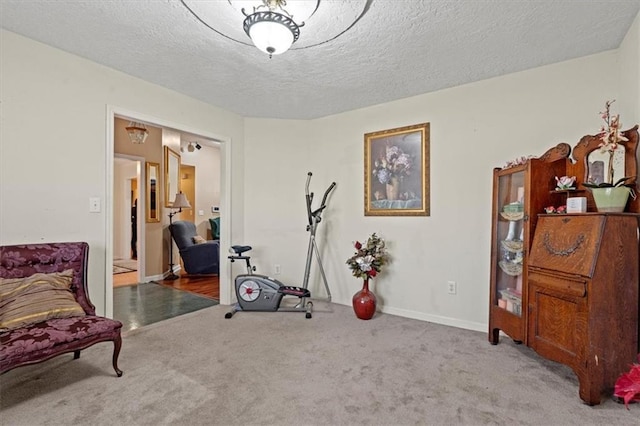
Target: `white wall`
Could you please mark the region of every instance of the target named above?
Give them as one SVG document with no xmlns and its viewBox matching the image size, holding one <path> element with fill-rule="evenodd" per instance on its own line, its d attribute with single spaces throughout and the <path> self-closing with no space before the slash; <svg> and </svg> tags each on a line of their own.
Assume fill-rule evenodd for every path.
<svg viewBox="0 0 640 426">
<path fill-rule="evenodd" d="M 214 206 L 220 207 L 220 151 L 219 147 L 203 145 L 201 149 L 190 152 L 186 149 L 181 154 L 181 158 L 182 164 L 194 166 L 196 171 L 196 177 L 195 186 L 196 198 L 193 204 L 194 209 L 195 222 L 199 235 L 206 237 L 210 228 L 209 223 L 209 217 L 217 217 L 219 213 L 212 214 L 211 208 Z M 198 215 L 201 210 L 203 215 Z"/>
<path fill-rule="evenodd" d="M 385 312 L 486 331 L 488 316 L 492 169 L 523 155 L 540 155 L 560 142 L 576 144 L 581 136 L 597 132 L 601 123 L 599 113 L 605 101 L 620 96 L 616 79 L 602 78 L 617 59 L 615 50 L 596 55 L 333 116 L 309 122 L 247 119 L 245 133 L 246 243 L 254 246 L 256 262 L 264 273 L 273 273 L 272 265 L 282 264 L 282 280 L 287 283 L 301 282 L 306 250 L 305 218 L 303 188 L 306 171 L 315 172 L 312 185 L 318 196 L 333 179 L 338 185 L 320 227 L 325 267 L 335 301 L 346 305 L 362 283 L 351 275 L 344 261 L 353 254 L 352 241 L 365 238 L 375 231 L 387 240 L 393 260 L 386 272 L 374 280 L 374 289 Z M 431 122 L 431 217 L 363 217 L 364 133 L 415 124 Z M 447 295 L 446 284 L 449 279 L 458 282 L 458 295 Z"/>
<path fill-rule="evenodd" d="M 640 12 L 636 17 L 632 26 L 626 35 L 619 49 L 619 56 L 620 84 L 622 91 L 618 106 L 628 118 L 627 124 L 640 123 Z"/>
<path fill-rule="evenodd" d="M 0 88 L 2 111 L 0 130 L 0 180 L 2 188 L 0 195 L 0 244 L 7 244 L 67 241 L 87 241 L 90 245 L 89 268 L 89 291 L 98 313 L 104 313 L 106 304 L 106 206 L 101 213 L 88 213 L 89 197 L 99 197 L 104 202 L 110 188 L 107 178 L 107 156 L 113 156 L 112 152 L 106 152 L 107 114 L 108 107 L 116 107 L 185 126 L 190 131 L 198 130 L 230 139 L 233 160 L 231 204 L 234 236 L 242 237 L 243 207 L 242 193 L 243 181 L 243 118 L 234 114 L 12 33 L 2 30 L 0 34 L 0 55 L 1 71 Z"/>
<path fill-rule="evenodd" d="M 621 114 L 621 120 L 624 128 L 630 127 L 631 125 L 640 124 L 640 12 L 636 17 L 632 26 L 626 35 L 619 49 L 619 73 L 621 92 L 617 105 Z M 640 165 L 640 149 L 637 153 L 638 162 Z"/>
</svg>

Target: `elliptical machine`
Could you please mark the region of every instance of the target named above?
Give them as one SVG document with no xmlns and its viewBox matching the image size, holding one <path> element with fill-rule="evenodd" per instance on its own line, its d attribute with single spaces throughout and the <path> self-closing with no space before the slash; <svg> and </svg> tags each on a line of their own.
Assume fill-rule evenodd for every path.
<svg viewBox="0 0 640 426">
<path fill-rule="evenodd" d="M 305 195 L 308 219 L 306 229 L 310 234 L 303 283 L 301 287 L 287 285 L 273 278 L 264 275 L 254 274 L 255 266 L 251 266 L 250 257 L 244 254 L 253 248 L 249 246 L 232 246 L 229 251 L 233 254 L 228 257 L 232 263 L 238 260 L 245 260 L 247 273 L 238 275 L 235 280 L 235 289 L 238 302 L 231 310 L 225 314 L 225 318 L 231 318 L 237 311 L 270 311 L 305 312 L 305 318 L 312 318 L 313 302 L 307 299 L 312 296 L 308 288 L 312 260 L 314 252 L 327 294 L 327 300 L 331 302 L 331 294 L 321 260 L 315 237 L 318 225 L 321 221 L 321 215 L 326 206 L 327 198 L 336 185 L 333 181 L 325 192 L 320 205 L 317 209 L 312 210 L 313 192 L 308 192 L 312 173 L 308 172 L 305 188 Z M 301 299 L 294 307 L 280 307 L 284 296 L 292 296 Z"/>
</svg>

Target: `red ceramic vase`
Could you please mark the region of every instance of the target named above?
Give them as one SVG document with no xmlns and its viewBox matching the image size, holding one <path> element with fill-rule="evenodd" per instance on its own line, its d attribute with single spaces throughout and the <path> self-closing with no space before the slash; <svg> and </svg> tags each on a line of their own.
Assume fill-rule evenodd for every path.
<svg viewBox="0 0 640 426">
<path fill-rule="evenodd" d="M 354 295 L 352 299 L 353 308 L 356 315 L 359 319 L 367 320 L 371 319 L 374 315 L 376 310 L 376 298 L 375 294 L 370 291 L 368 286 L 369 282 L 368 278 L 365 278 L 363 288 Z"/>
</svg>

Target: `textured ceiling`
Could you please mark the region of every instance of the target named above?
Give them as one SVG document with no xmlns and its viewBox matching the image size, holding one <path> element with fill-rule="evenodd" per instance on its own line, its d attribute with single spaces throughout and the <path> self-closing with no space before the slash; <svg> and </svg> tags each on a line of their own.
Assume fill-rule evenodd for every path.
<svg viewBox="0 0 640 426">
<path fill-rule="evenodd" d="M 98 1 L 94 0 L 0 0 L 0 21 L 3 28 L 248 117 L 307 119 L 321 117 L 600 52 L 618 47 L 640 9 L 640 0 L 531 0 L 527 1 L 513 0 L 382 0 L 320 1 L 321 8 L 301 29 L 300 39 L 291 50 L 272 59 L 249 44 L 249 40 L 235 23 L 243 19 L 233 1 L 129 0 Z M 309 46 L 346 28 L 364 10 L 364 15 L 353 27 L 335 40 L 316 46 Z M 184 5 L 191 5 L 215 30 L 223 30 L 232 40 L 219 34 L 202 23 Z"/>
</svg>

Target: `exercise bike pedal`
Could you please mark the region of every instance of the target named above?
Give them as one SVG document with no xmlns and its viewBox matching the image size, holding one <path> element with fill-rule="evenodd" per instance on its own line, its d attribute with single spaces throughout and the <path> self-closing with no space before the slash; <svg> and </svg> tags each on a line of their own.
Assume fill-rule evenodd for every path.
<svg viewBox="0 0 640 426">
<path fill-rule="evenodd" d="M 303 298 L 308 298 L 312 296 L 309 290 L 301 287 L 289 286 L 280 286 L 278 289 L 278 293 L 285 295 L 289 295 L 298 297 Z"/>
</svg>

